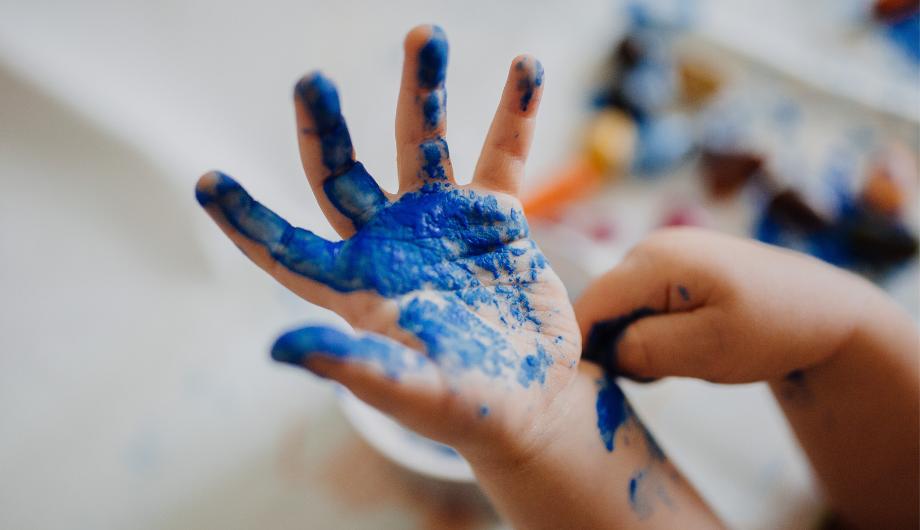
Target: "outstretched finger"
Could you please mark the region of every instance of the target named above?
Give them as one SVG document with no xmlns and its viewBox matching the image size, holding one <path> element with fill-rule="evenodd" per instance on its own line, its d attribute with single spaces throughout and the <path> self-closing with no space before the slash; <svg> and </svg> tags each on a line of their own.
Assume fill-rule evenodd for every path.
<svg viewBox="0 0 920 530">
<path fill-rule="evenodd" d="M 212 172 L 201 177 L 196 187 L 196 198 L 222 230 L 253 262 L 300 296 L 326 307 L 331 307 L 337 293 L 357 290 L 363 287 L 357 278 L 350 277 L 337 266 L 336 253 L 341 243 L 328 241 L 307 230 L 293 227 L 285 220 L 255 200 L 233 179 L 219 172 Z"/>
<path fill-rule="evenodd" d="M 445 82 L 448 54 L 448 44 L 443 30 L 436 26 L 418 26 L 408 33 L 404 45 L 405 56 L 396 119 L 397 158 L 400 192 L 411 191 L 430 181 L 453 181 L 453 173 L 446 140 L 446 95 Z"/>
<path fill-rule="evenodd" d="M 441 403 L 447 389 L 437 366 L 421 353 L 387 337 L 373 333 L 350 335 L 329 327 L 313 326 L 290 331 L 278 338 L 272 348 L 271 355 L 277 361 L 305 368 L 322 377 L 334 380 L 346 386 L 358 397 L 370 405 L 401 420 L 413 423 L 419 419 L 430 421 L 437 416 L 437 406 Z"/>
<path fill-rule="evenodd" d="M 360 162 L 355 161 L 355 155 L 349 132 L 343 116 L 337 91 L 332 82 L 317 72 L 300 79 L 295 88 L 295 104 L 301 160 L 312 189 L 322 210 L 337 232 L 344 237 L 348 237 L 364 224 L 389 200 Z"/>
<path fill-rule="evenodd" d="M 535 125 L 535 119 L 543 88 L 543 68 L 539 61 L 532 57 L 524 55 L 514 59 L 510 68 L 503 94 L 481 152 L 480 158 L 474 172 L 473 183 L 488 189 L 514 194 L 518 192 L 524 172 L 524 167 L 530 146 Z"/>
</svg>

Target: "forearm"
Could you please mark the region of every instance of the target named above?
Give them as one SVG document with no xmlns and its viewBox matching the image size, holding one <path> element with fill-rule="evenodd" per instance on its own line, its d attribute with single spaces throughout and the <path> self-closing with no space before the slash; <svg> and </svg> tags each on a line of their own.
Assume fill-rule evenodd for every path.
<svg viewBox="0 0 920 530">
<path fill-rule="evenodd" d="M 845 343 L 827 361 L 770 384 L 823 485 L 832 507 L 846 523 L 862 528 L 899 528 L 916 527 L 918 522 L 918 460 L 920 429 L 920 381 L 918 377 L 918 334 L 910 318 L 873 288 L 866 287 L 865 301 L 858 323 Z"/>
<path fill-rule="evenodd" d="M 564 425 L 552 426 L 546 443 L 538 452 L 520 461 L 500 461 L 472 458 L 471 462 L 482 487 L 502 514 L 517 528 L 711 528 L 722 526 L 690 485 L 670 463 L 632 413 L 615 384 L 606 381 L 598 368 L 591 363 L 582 363 L 569 391 L 562 393 L 553 405 L 566 409 L 554 416 L 563 419 Z"/>
</svg>

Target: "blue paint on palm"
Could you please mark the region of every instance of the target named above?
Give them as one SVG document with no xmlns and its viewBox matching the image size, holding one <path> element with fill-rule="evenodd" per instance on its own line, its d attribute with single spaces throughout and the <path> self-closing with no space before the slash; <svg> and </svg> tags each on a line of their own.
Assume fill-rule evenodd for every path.
<svg viewBox="0 0 920 530">
<path fill-rule="evenodd" d="M 596 402 L 597 424 L 601 439 L 608 452 L 613 452 L 616 434 L 620 427 L 625 424 L 631 415 L 631 411 L 623 393 L 612 377 L 606 375 L 597 381 L 599 388 Z"/>
</svg>

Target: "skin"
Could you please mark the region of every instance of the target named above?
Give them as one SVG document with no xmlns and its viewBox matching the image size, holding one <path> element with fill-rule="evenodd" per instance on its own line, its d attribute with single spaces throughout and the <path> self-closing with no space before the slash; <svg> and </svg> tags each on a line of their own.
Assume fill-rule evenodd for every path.
<svg viewBox="0 0 920 530">
<path fill-rule="evenodd" d="M 425 103 L 444 101 L 444 79 L 428 75 L 439 58 L 431 59 L 431 44 L 444 36 L 431 26 L 413 28 L 405 39 L 405 61 L 396 119 L 398 190 L 370 209 L 342 210 L 327 190 L 351 176 L 355 152 L 341 136 L 345 121 L 329 120 L 329 108 L 338 108 L 338 98 L 318 109 L 316 87 L 327 83 L 315 73 L 302 80 L 294 94 L 300 151 L 307 178 L 326 217 L 344 240 L 335 244 L 323 241 L 308 231 L 294 228 L 251 199 L 234 181 L 216 171 L 202 176 L 195 191 L 201 204 L 226 235 L 257 265 L 302 298 L 337 312 L 359 332 L 354 334 L 318 327 L 295 330 L 278 339 L 272 356 L 346 385 L 358 397 L 418 432 L 456 448 L 469 461 L 481 485 L 503 515 L 517 528 L 712 528 L 720 523 L 665 457 L 596 365 L 578 362 L 582 339 L 562 283 L 549 267 L 528 267 L 541 255 L 525 231 L 491 243 L 486 257 L 514 250 L 513 266 L 496 276 L 471 264 L 476 257 L 453 252 L 467 234 L 490 228 L 507 229 L 521 209 L 517 196 L 543 86 L 540 63 L 525 55 L 515 59 L 470 185 L 456 186 L 444 143 L 435 187 L 422 147 L 444 141 L 447 113 L 426 113 Z M 393 292 L 374 288 L 342 288 L 347 269 L 335 260 L 348 251 L 360 264 L 360 241 L 377 241 L 380 249 L 394 249 L 361 273 L 365 279 L 384 281 L 398 278 L 395 261 L 425 245 L 409 238 L 394 240 L 378 226 L 398 224 L 409 230 L 457 221 L 442 214 L 458 193 L 477 201 L 492 201 L 508 217 L 501 221 L 477 219 L 477 208 L 462 210 L 468 226 L 427 265 L 441 269 L 459 265 L 472 271 L 466 281 L 480 286 L 498 303 L 458 304 L 466 287 L 434 289 L 431 281 Z M 487 352 L 510 366 L 488 376 L 481 368 L 458 369 L 451 351 L 439 351 L 436 337 L 456 319 L 496 333 L 502 345 Z M 433 317 L 406 321 L 407 307 L 420 300 L 455 306 L 457 319 Z M 623 420 L 608 426 L 608 441 L 600 436 L 598 398 L 611 395 L 610 410 L 624 411 Z M 542 348 L 551 360 L 536 377 L 521 383 L 527 357 Z M 424 195 L 433 207 L 395 217 L 393 212 Z M 525 298 L 506 301 L 501 294 L 509 286 Z M 517 311 L 534 318 L 522 322 L 502 317 Z M 292 255 L 292 242 L 307 243 Z M 312 263 L 330 263 L 330 267 L 309 268 Z"/>
<path fill-rule="evenodd" d="M 768 382 L 821 481 L 831 507 L 845 528 L 915 528 L 918 524 L 918 457 L 920 385 L 918 378 L 918 332 L 911 319 L 875 286 L 856 276 L 803 255 L 754 242 L 682 227 L 656 232 L 630 252 L 622 263 L 594 282 L 574 306 L 582 332 L 586 337 L 595 324 L 647 307 L 658 313 L 634 321 L 621 335 L 607 368 L 641 380 L 681 375 L 719 383 Z"/>
</svg>

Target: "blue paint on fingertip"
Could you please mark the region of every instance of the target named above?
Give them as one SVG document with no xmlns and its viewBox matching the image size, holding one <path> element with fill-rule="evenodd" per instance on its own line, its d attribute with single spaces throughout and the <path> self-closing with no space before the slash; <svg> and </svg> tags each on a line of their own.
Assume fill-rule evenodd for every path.
<svg viewBox="0 0 920 530">
<path fill-rule="evenodd" d="M 519 107 L 522 112 L 526 112 L 537 90 L 542 86 L 544 77 L 544 70 L 540 61 L 535 60 L 533 71 L 524 74 L 519 79 L 517 83 L 517 88 L 520 93 Z M 515 66 L 516 70 L 521 71 L 525 70 L 527 59 L 520 59 Z"/>
<path fill-rule="evenodd" d="M 410 364 L 408 359 L 422 360 L 421 356 L 411 356 L 405 346 L 385 337 L 369 335 L 361 336 L 352 336 L 332 328 L 323 326 L 311 326 L 287 332 L 277 339 L 271 350 L 271 357 L 278 362 L 300 366 L 310 357 L 319 355 L 335 359 L 366 362 L 372 363 L 384 371 L 385 375 L 392 379 L 396 379 L 408 370 L 417 368 L 421 365 L 417 363 Z"/>
<path fill-rule="evenodd" d="M 418 69 L 417 76 L 420 87 L 428 89 L 436 88 L 444 83 L 448 59 L 448 43 L 443 29 L 438 26 L 433 26 L 431 34 L 425 45 L 418 52 Z"/>
<path fill-rule="evenodd" d="M 485 405 L 481 405 L 479 409 L 478 414 L 480 418 L 483 418 L 487 417 L 490 413 L 490 408 Z"/>
<path fill-rule="evenodd" d="M 295 94 L 300 98 L 311 117 L 314 129 L 301 131 L 306 134 L 316 134 L 320 140 L 323 163 L 332 175 L 339 175 L 349 170 L 354 163 L 352 142 L 342 113 L 338 93 L 333 83 L 321 73 L 317 72 L 301 79 L 295 86 Z"/>
</svg>

